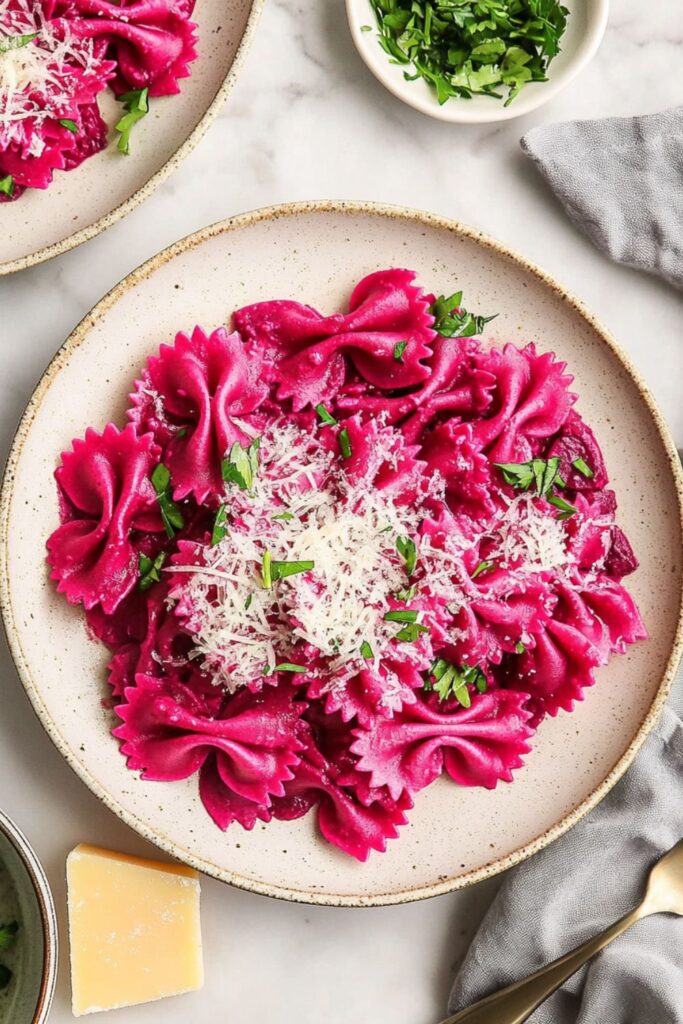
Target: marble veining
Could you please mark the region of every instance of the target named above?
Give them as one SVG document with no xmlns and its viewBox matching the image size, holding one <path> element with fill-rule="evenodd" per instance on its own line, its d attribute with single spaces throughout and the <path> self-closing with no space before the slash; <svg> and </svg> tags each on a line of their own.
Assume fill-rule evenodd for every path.
<svg viewBox="0 0 683 1024">
<path fill-rule="evenodd" d="M 17 420 L 40 373 L 73 326 L 112 285 L 150 255 L 190 231 L 234 213 L 277 202 L 315 198 L 369 199 L 429 209 L 485 230 L 535 260 L 577 294 L 613 332 L 652 389 L 680 447 L 683 443 L 681 316 L 683 297 L 659 280 L 608 263 L 569 222 L 518 148 L 518 138 L 530 127 L 564 119 L 645 113 L 683 103 L 683 78 L 680 74 L 683 10 L 668 0 L 614 0 L 605 41 L 593 63 L 557 99 L 527 117 L 501 125 L 461 126 L 433 122 L 393 99 L 363 66 L 349 38 L 341 0 L 268 0 L 242 74 L 224 109 L 194 153 L 149 200 L 106 233 L 54 261 L 0 281 L 0 343 L 4 356 L 0 385 L 0 431 L 3 456 Z M 203 917 L 207 980 L 204 992 L 116 1015 L 121 1024 L 179 1024 L 189 1018 L 247 1024 L 255 1015 L 284 1024 L 342 1024 L 357 1020 L 413 1024 L 433 1023 L 443 1014 L 452 970 L 495 889 L 496 881 L 418 905 L 370 910 L 339 910 L 288 905 L 234 890 L 207 879 L 203 886 Z M 32 714 L 3 645 L 2 685 L 0 804 L 25 829 L 43 860 L 55 893 L 63 940 L 60 979 L 52 1022 L 70 1022 L 63 877 L 65 853 L 78 842 L 88 840 L 154 856 L 154 852 L 102 807 L 66 767 Z"/>
</svg>

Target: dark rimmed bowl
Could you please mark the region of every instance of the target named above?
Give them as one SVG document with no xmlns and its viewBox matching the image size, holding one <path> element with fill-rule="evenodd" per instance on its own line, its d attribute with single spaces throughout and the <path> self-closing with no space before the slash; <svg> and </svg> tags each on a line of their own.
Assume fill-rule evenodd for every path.
<svg viewBox="0 0 683 1024">
<path fill-rule="evenodd" d="M 0 918 L 9 911 L 20 923 L 16 946 L 6 958 L 15 975 L 6 990 L 0 993 L 0 1024 L 46 1024 L 50 1010 L 56 983 L 58 956 L 58 937 L 54 903 L 45 873 L 34 851 L 23 834 L 7 815 L 0 811 L 0 891 Z"/>
</svg>

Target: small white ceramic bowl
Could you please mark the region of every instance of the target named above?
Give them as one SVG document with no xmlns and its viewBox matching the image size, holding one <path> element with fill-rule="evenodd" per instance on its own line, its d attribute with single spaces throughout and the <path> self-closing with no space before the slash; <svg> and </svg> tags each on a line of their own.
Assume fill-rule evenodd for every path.
<svg viewBox="0 0 683 1024">
<path fill-rule="evenodd" d="M 415 81 L 406 81 L 404 77 L 405 66 L 391 63 L 389 57 L 379 44 L 374 11 L 369 0 L 346 0 L 347 15 L 352 36 L 360 56 L 378 80 L 399 99 L 416 109 L 435 118 L 455 123 L 485 123 L 511 119 L 533 111 L 554 97 L 585 67 L 595 54 L 603 38 L 607 23 L 609 0 L 563 0 L 570 12 L 565 33 L 561 41 L 562 51 L 550 64 L 547 82 L 528 83 L 507 108 L 502 100 L 480 95 L 469 99 L 451 98 L 442 105 L 438 103 L 434 90 L 421 78 Z M 372 31 L 362 31 L 363 25 L 372 25 Z"/>
<path fill-rule="evenodd" d="M 45 1024 L 51 1007 L 56 982 L 58 953 L 57 925 L 53 900 L 45 874 L 39 861 L 24 835 L 4 813 L 0 810 L 0 924 L 16 918 L 20 925 L 15 948 L 8 954 L 0 954 L 0 960 L 7 960 L 14 973 L 10 986 L 0 993 L 0 1024 Z"/>
</svg>

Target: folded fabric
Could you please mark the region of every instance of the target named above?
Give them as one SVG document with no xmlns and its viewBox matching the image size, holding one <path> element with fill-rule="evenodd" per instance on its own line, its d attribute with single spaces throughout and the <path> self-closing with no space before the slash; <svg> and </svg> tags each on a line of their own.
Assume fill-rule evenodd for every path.
<svg viewBox="0 0 683 1024">
<path fill-rule="evenodd" d="M 614 260 L 660 275 L 677 287 L 683 288 L 683 106 L 651 115 L 570 122 L 535 128 L 521 139 L 521 148 L 536 164 L 578 227 Z"/>
<path fill-rule="evenodd" d="M 640 899 L 648 869 L 655 860 L 683 837 L 683 679 L 680 675 L 670 704 L 629 770 L 601 804 L 565 836 L 507 875 L 458 972 L 448 1006 L 452 1013 L 547 964 L 599 932 L 635 906 Z M 683 1024 L 683 919 L 661 914 L 640 921 L 589 962 L 530 1017 L 532 1024 Z"/>
</svg>

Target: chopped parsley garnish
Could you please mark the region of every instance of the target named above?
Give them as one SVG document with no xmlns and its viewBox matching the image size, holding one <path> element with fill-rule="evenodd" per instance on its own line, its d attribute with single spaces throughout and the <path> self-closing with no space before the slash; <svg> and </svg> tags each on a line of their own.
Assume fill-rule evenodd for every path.
<svg viewBox="0 0 683 1024">
<path fill-rule="evenodd" d="M 407 624 L 396 634 L 395 639 L 404 642 L 414 642 L 418 639 L 420 635 L 429 631 L 428 627 L 416 622 Z"/>
<path fill-rule="evenodd" d="M 475 93 L 503 99 L 502 88 L 507 90 L 505 105 L 509 105 L 525 84 L 531 81 L 546 81 L 548 65 L 560 50 L 560 40 L 565 30 L 568 11 L 558 0 L 370 0 L 375 13 L 379 34 L 378 41 L 393 63 L 404 67 L 404 78 L 409 81 L 421 78 L 432 87 L 440 105 L 452 97 L 470 98 Z"/>
<path fill-rule="evenodd" d="M 138 568 L 139 572 L 138 586 L 141 591 L 147 591 L 155 583 L 161 582 L 161 570 L 166 560 L 167 556 L 166 552 L 162 551 L 153 559 L 143 554 L 139 554 Z"/>
<path fill-rule="evenodd" d="M 16 937 L 19 929 L 19 923 L 15 920 L 7 924 L 0 925 L 0 951 L 6 951 L 12 948 L 16 941 Z"/>
<path fill-rule="evenodd" d="M 367 24 L 364 24 L 360 26 L 361 32 L 366 33 L 372 31 L 372 26 Z"/>
<path fill-rule="evenodd" d="M 462 297 L 462 290 L 448 296 L 439 296 L 429 309 L 434 318 L 433 330 L 445 337 L 470 337 L 481 334 L 485 325 L 492 320 L 496 318 L 497 314 L 487 317 L 479 315 L 474 315 L 461 307 Z"/>
<path fill-rule="evenodd" d="M 417 584 L 413 584 L 408 587 L 402 588 L 396 592 L 395 597 L 396 599 L 405 603 L 409 602 L 414 598 L 417 591 Z"/>
<path fill-rule="evenodd" d="M 548 498 L 549 503 L 558 509 L 560 513 L 558 517 L 560 520 L 564 520 L 572 516 L 578 511 L 577 508 L 558 495 L 553 496 Z"/>
<path fill-rule="evenodd" d="M 400 341 L 395 344 L 393 352 L 394 359 L 400 363 L 403 363 L 403 356 L 405 352 L 408 345 L 408 341 Z"/>
<path fill-rule="evenodd" d="M 244 609 L 247 610 L 249 609 L 252 603 L 253 599 L 253 594 L 249 594 L 245 600 Z"/>
<path fill-rule="evenodd" d="M 348 430 L 344 428 L 339 432 L 338 439 L 339 447 L 343 458 L 348 459 L 352 456 L 352 450 Z"/>
<path fill-rule="evenodd" d="M 11 981 L 13 976 L 13 972 L 4 964 L 0 964 L 0 991 L 8 987 Z"/>
<path fill-rule="evenodd" d="M 308 671 L 307 667 L 295 663 L 285 662 L 276 664 L 271 670 L 268 666 L 264 671 L 264 674 L 269 674 L 272 672 L 285 671 L 297 673 L 304 673 Z"/>
<path fill-rule="evenodd" d="M 59 119 L 58 123 L 63 127 L 69 131 L 75 134 L 78 132 L 78 126 L 74 120 L 67 118 L 62 118 L 64 119 Z"/>
<path fill-rule="evenodd" d="M 160 510 L 162 521 L 167 535 L 171 540 L 175 535 L 176 531 L 182 529 L 184 525 L 184 518 L 178 505 L 173 501 L 170 483 L 170 473 L 168 469 L 163 463 L 159 463 L 152 473 L 150 478 L 155 491 Z"/>
<path fill-rule="evenodd" d="M 284 579 L 291 576 L 307 572 L 315 568 L 315 562 L 311 560 L 289 561 L 281 561 L 273 560 L 270 552 L 266 550 L 263 555 L 262 568 L 262 581 L 264 589 L 269 589 L 273 582 Z"/>
<path fill-rule="evenodd" d="M 594 472 L 582 458 L 580 457 L 572 461 L 572 466 L 583 476 L 588 479 L 591 479 L 595 476 Z"/>
<path fill-rule="evenodd" d="M 272 519 L 278 521 L 289 521 L 295 518 L 292 512 L 285 511 L 280 513 L 272 515 Z"/>
<path fill-rule="evenodd" d="M 405 561 L 405 567 L 408 577 L 412 575 L 416 567 L 417 561 L 417 547 L 412 539 L 405 537 L 398 537 L 396 541 L 396 547 L 398 552 Z"/>
<path fill-rule="evenodd" d="M 188 432 L 188 427 L 181 427 L 174 435 L 174 439 L 181 439 L 187 436 Z"/>
<path fill-rule="evenodd" d="M 221 468 L 223 480 L 236 485 L 242 490 L 251 491 L 258 471 L 259 463 L 258 453 L 260 446 L 260 438 L 256 438 L 245 448 L 238 442 L 234 443 L 227 457 L 222 461 Z"/>
<path fill-rule="evenodd" d="M 263 555 L 261 571 L 262 579 L 262 585 L 264 589 L 270 589 L 272 585 L 272 574 L 271 569 L 272 557 L 269 551 L 266 549 Z"/>
<path fill-rule="evenodd" d="M 515 646 L 515 652 L 518 654 L 522 654 L 526 652 L 526 646 L 522 641 L 518 641 Z"/>
<path fill-rule="evenodd" d="M 478 576 L 490 570 L 495 567 L 495 563 L 491 561 L 483 560 L 478 564 L 474 570 L 471 575 L 471 579 L 474 579 Z"/>
<path fill-rule="evenodd" d="M 463 708 L 469 708 L 471 704 L 471 695 L 468 686 L 474 686 L 480 694 L 487 690 L 487 683 L 485 675 L 478 667 L 466 665 L 456 666 L 440 658 L 435 660 L 431 667 L 424 685 L 425 690 L 436 692 L 442 701 L 454 696 Z"/>
<path fill-rule="evenodd" d="M 419 614 L 417 610 L 405 609 L 407 610 L 393 610 L 386 613 L 383 617 L 384 620 L 389 622 L 410 623 L 416 622 Z"/>
<path fill-rule="evenodd" d="M 115 129 L 120 135 L 117 145 L 118 151 L 126 155 L 130 153 L 130 135 L 133 128 L 149 111 L 149 91 L 147 86 L 140 90 L 129 91 L 116 98 L 123 103 L 126 112 L 115 125 Z"/>
<path fill-rule="evenodd" d="M 545 466 L 543 466 L 543 460 L 532 460 L 532 466 L 537 490 L 540 495 L 546 495 L 551 491 L 552 487 L 557 485 L 559 474 L 560 459 L 556 457 L 552 457 L 545 462 Z"/>
<path fill-rule="evenodd" d="M 300 574 L 311 570 L 316 567 L 314 560 L 286 561 L 279 561 L 271 560 L 271 576 L 273 581 L 283 579 L 293 575 Z"/>
<path fill-rule="evenodd" d="M 360 653 L 362 657 L 366 660 L 371 660 L 375 657 L 371 645 L 367 641 L 363 641 L 360 647 Z"/>
<path fill-rule="evenodd" d="M 315 410 L 321 422 L 325 425 L 333 426 L 337 425 L 337 421 L 322 403 L 315 406 Z"/>
<path fill-rule="evenodd" d="M 14 186 L 13 175 L 8 175 L 0 179 L 0 193 L 4 194 L 10 197 L 13 195 Z"/>
<path fill-rule="evenodd" d="M 22 48 L 26 46 L 38 36 L 37 32 L 13 36 L 4 36 L 0 37 L 0 53 L 3 53 Z"/>
<path fill-rule="evenodd" d="M 217 510 L 214 522 L 210 544 L 214 546 L 221 542 L 227 536 L 229 532 L 227 525 L 228 519 L 228 510 L 226 505 L 222 503 Z"/>
<path fill-rule="evenodd" d="M 534 484 L 536 494 L 546 498 L 549 503 L 560 510 L 559 519 L 564 520 L 577 512 L 577 508 L 555 493 L 551 494 L 553 487 L 565 487 L 565 482 L 559 474 L 560 459 L 555 456 L 547 460 L 537 459 L 524 463 L 495 464 L 501 472 L 506 483 L 518 490 L 529 491 Z"/>
<path fill-rule="evenodd" d="M 537 459 L 522 463 L 493 464 L 501 471 L 504 481 L 517 490 L 528 491 L 534 484 L 536 492 L 539 496 L 547 496 L 557 482 L 560 464 L 560 459 L 555 456 L 547 460 Z"/>
</svg>

